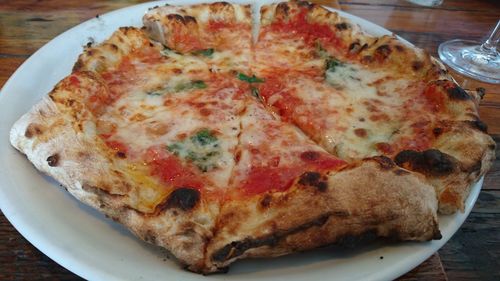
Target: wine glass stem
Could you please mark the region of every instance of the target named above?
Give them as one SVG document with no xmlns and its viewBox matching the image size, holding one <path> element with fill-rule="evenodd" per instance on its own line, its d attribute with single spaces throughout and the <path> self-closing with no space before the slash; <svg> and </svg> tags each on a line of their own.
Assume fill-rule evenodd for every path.
<svg viewBox="0 0 500 281">
<path fill-rule="evenodd" d="M 481 45 L 481 49 L 491 52 L 495 53 L 497 47 L 496 47 L 500 40 L 500 19 L 497 23 L 496 27 L 494 29 L 487 40 Z"/>
</svg>

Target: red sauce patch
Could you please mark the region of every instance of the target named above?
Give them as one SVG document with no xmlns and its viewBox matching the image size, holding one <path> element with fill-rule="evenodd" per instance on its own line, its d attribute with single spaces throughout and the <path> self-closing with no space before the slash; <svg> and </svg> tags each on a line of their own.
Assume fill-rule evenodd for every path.
<svg viewBox="0 0 500 281">
<path fill-rule="evenodd" d="M 426 87 L 426 88 L 423 93 L 423 95 L 426 99 L 429 105 L 434 112 L 437 112 L 443 109 L 445 102 L 445 98 L 443 94 L 439 89 L 436 84 L 431 84 Z"/>
<path fill-rule="evenodd" d="M 71 85 L 74 86 L 80 86 L 80 81 L 77 76 L 73 75 L 71 75 L 69 79 Z"/>
<path fill-rule="evenodd" d="M 157 149 L 151 148 L 146 153 L 146 163 L 150 166 L 152 175 L 157 176 L 165 183 L 169 184 L 175 187 L 188 187 L 197 189 L 201 189 L 203 186 L 203 180 L 188 166 L 182 163 L 180 159 L 173 155 L 168 154 Z"/>
<path fill-rule="evenodd" d="M 428 122 L 418 122 L 412 125 L 412 134 L 404 138 L 398 142 L 399 150 L 405 149 L 410 150 L 422 151 L 430 148 L 431 143 L 434 139 L 434 135 L 432 131 L 432 125 Z"/>
<path fill-rule="evenodd" d="M 110 140 L 105 140 L 106 145 L 112 149 L 118 152 L 127 153 L 128 149 L 128 147 L 123 143 L 118 141 Z"/>
<path fill-rule="evenodd" d="M 302 8 L 300 12 L 292 19 L 288 21 L 278 21 L 271 24 L 270 29 L 271 31 L 278 32 L 284 34 L 289 34 L 295 36 L 302 37 L 307 44 L 313 44 L 318 40 L 320 40 L 322 44 L 328 45 L 330 44 L 335 45 L 339 45 L 340 41 L 332 30 L 327 24 L 313 23 L 309 22 L 307 19 L 308 10 L 306 8 Z"/>
<path fill-rule="evenodd" d="M 282 116 L 285 121 L 291 121 L 294 115 L 293 112 L 296 107 L 303 103 L 302 100 L 294 96 L 289 92 L 284 90 L 285 86 L 278 79 L 268 78 L 264 84 L 260 86 L 259 90 L 262 97 L 267 103 L 271 97 L 275 95 L 279 95 L 279 97 L 271 106 L 275 108 L 280 116 Z"/>
<path fill-rule="evenodd" d="M 247 178 L 244 182 L 242 187 L 244 192 L 249 195 L 257 194 L 272 190 L 275 191 L 284 191 L 288 189 L 292 184 L 295 178 L 301 175 L 303 171 L 303 168 L 297 167 L 252 167 L 249 173 Z"/>
<path fill-rule="evenodd" d="M 180 51 L 183 52 L 189 52 L 191 51 L 203 49 L 203 45 L 198 39 L 198 38 L 190 34 L 185 33 L 180 31 L 176 32 L 174 30 L 174 33 L 171 40 L 175 49 Z"/>
<path fill-rule="evenodd" d="M 235 26 L 231 23 L 226 21 L 220 21 L 210 20 L 208 24 L 208 29 L 212 31 L 219 31 L 220 29 L 227 28 L 233 26 Z"/>
</svg>

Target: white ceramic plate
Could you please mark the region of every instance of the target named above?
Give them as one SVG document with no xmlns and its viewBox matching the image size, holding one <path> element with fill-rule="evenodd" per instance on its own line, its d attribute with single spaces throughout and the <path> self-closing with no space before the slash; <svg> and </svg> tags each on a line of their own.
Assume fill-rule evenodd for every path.
<svg viewBox="0 0 500 281">
<path fill-rule="evenodd" d="M 53 180 L 41 174 L 19 153 L 9 145 L 8 134 L 13 123 L 44 95 L 48 93 L 57 82 L 69 73 L 83 46 L 91 37 L 97 42 L 102 41 L 120 26 L 140 26 L 143 13 L 149 8 L 165 2 L 153 2 L 121 9 L 83 23 L 58 36 L 35 53 L 16 71 L 5 85 L 0 96 L 0 206 L 4 214 L 20 233 L 41 251 L 63 266 L 86 279 L 97 280 L 252 280 L 257 278 L 261 280 L 382 280 L 393 279 L 407 272 L 425 260 L 447 242 L 465 220 L 478 196 L 482 184 L 482 180 L 474 186 L 467 202 L 465 213 L 440 217 L 440 227 L 443 236 L 441 240 L 422 243 L 377 244 L 349 250 L 321 249 L 274 259 L 246 260 L 235 263 L 228 274 L 203 276 L 184 271 L 173 261 L 166 259 L 165 251 L 138 240 L 123 227 L 74 199 Z M 341 12 L 340 14 L 358 24 L 369 33 L 376 35 L 389 34 L 388 30 L 360 18 Z M 189 4 L 200 1 L 167 1 L 171 4 Z"/>
</svg>

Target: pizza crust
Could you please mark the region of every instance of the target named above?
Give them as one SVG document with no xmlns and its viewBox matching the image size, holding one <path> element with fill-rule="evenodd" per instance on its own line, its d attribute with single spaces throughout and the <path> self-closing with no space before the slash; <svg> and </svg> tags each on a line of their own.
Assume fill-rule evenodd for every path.
<svg viewBox="0 0 500 281">
<path fill-rule="evenodd" d="M 202 198 L 189 209 L 183 208 L 182 204 L 169 204 L 172 197 L 165 198 L 166 204 L 159 204 L 162 208 L 152 213 L 143 213 L 133 208 L 131 204 L 134 191 L 141 188 L 137 183 L 127 180 L 116 166 L 110 154 L 96 135 L 90 120 L 75 120 L 71 113 L 75 113 L 74 109 L 68 108 L 63 104 L 54 102 L 51 98 L 45 97 L 14 124 L 10 133 L 10 142 L 16 149 L 25 154 L 38 170 L 51 176 L 59 182 L 78 200 L 102 212 L 112 219 L 121 223 L 143 240 L 165 248 L 178 258 L 181 263 L 190 265 L 194 271 L 204 264 L 203 258 L 206 240 L 211 238 L 216 215 L 219 207 L 219 202 L 209 202 Z M 61 92 L 67 91 L 61 86 L 66 80 L 62 80 L 48 96 L 57 96 Z"/>
<path fill-rule="evenodd" d="M 303 175 L 290 190 L 280 193 L 267 193 L 245 199 L 231 201 L 223 205 L 218 219 L 215 236 L 209 243 L 207 249 L 207 271 L 222 270 L 231 263 L 238 259 L 250 257 L 272 257 L 341 242 L 352 237 L 367 235 L 378 238 L 383 237 L 396 240 L 411 240 L 424 241 L 440 238 L 436 213 L 437 209 L 437 201 L 434 189 L 420 177 L 396 166 L 388 157 L 375 157 L 352 164 L 340 171 L 319 175 Z M 328 183 L 326 188 L 321 187 L 321 181 Z"/>
</svg>

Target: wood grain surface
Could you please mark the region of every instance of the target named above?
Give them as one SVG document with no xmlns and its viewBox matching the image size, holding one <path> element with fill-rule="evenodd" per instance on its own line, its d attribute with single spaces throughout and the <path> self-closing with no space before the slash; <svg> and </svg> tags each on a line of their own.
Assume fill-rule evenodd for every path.
<svg viewBox="0 0 500 281">
<path fill-rule="evenodd" d="M 345 1 L 321 0 L 320 2 L 336 7 L 385 27 L 435 56 L 439 44 L 447 40 L 458 38 L 474 40 L 484 40 L 489 32 L 500 18 L 500 4 L 499 0 L 481 1 L 445 0 L 440 7 L 426 7 L 418 6 L 402 0 L 359 0 Z M 476 205 L 464 225 L 440 251 L 418 267 L 400 278 L 400 280 L 500 280 L 500 162 L 497 158 L 493 168 L 486 177 Z M 26 0 L 12 1 L 0 0 L 0 88 L 10 76 L 31 54 L 60 33 L 99 14 L 141 2 L 132 0 L 100 1 Z M 0 212 L 0 280 L 79 280 L 80 278 L 57 264 L 34 247 L 21 236 Z M 485 88 L 487 93 L 480 107 L 481 118 L 486 122 L 498 146 L 500 146 L 500 86 L 478 82 L 455 73 L 456 78 L 463 87 L 473 89 L 480 87 Z"/>
</svg>

